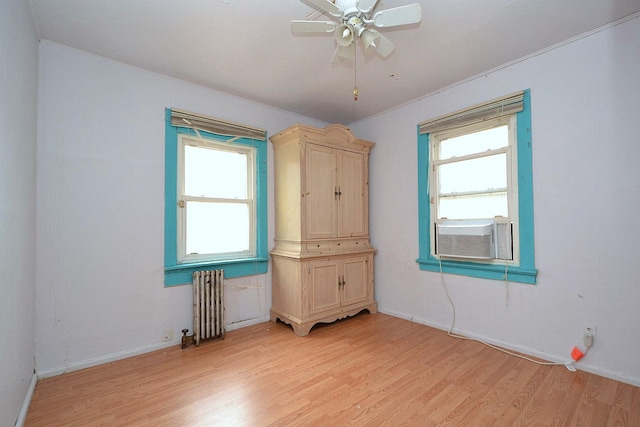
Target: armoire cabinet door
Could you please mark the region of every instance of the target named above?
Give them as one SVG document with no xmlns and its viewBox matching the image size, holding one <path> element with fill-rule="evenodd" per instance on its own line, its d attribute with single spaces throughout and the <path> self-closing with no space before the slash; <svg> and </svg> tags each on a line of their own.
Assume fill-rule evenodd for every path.
<svg viewBox="0 0 640 427">
<path fill-rule="evenodd" d="M 331 148 L 311 144 L 307 144 L 306 149 L 305 191 L 302 195 L 306 213 L 306 223 L 307 239 L 337 237 L 337 216 L 336 207 L 337 195 L 336 150 Z"/>
<path fill-rule="evenodd" d="M 340 261 L 336 260 L 321 260 L 309 262 L 307 267 L 308 275 L 307 287 L 306 291 L 308 300 L 309 314 L 311 315 L 328 311 L 339 309 L 340 305 L 340 269 L 339 271 Z"/>
<path fill-rule="evenodd" d="M 367 234 L 366 223 L 366 203 L 365 160 L 363 154 L 339 150 L 308 144 L 306 151 L 307 162 L 306 175 L 306 190 L 303 195 L 305 201 L 307 220 L 307 239 L 363 236 Z"/>
<path fill-rule="evenodd" d="M 308 263 L 307 270 L 308 274 L 307 287 L 309 314 L 315 314 L 337 309 L 343 306 L 365 302 L 369 296 L 370 276 L 369 255 L 364 255 L 312 261 Z"/>
<path fill-rule="evenodd" d="M 366 188 L 365 175 L 365 163 L 363 154 L 344 151 L 338 153 L 338 187 L 339 191 L 338 204 L 338 237 L 348 237 L 363 236 L 367 234 L 366 223 L 366 211 L 367 209 L 365 195 Z"/>
<path fill-rule="evenodd" d="M 361 257 L 355 257 L 345 258 L 342 262 L 342 286 L 341 284 L 342 298 L 341 305 L 344 306 L 352 304 L 360 303 L 368 299 L 368 290 L 370 282 L 369 277 L 369 256 L 363 256 Z"/>
</svg>

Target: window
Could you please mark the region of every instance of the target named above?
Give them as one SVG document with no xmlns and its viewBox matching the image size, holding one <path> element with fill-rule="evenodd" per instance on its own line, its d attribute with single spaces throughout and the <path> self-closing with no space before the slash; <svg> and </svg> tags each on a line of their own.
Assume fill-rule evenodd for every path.
<svg viewBox="0 0 640 427">
<path fill-rule="evenodd" d="M 267 273 L 266 166 L 266 133 L 260 130 L 182 111 L 166 109 L 165 172 L 165 286 L 190 283 L 192 271 L 210 268 L 224 268 L 226 278 Z"/>
<path fill-rule="evenodd" d="M 423 270 L 440 271 L 477 277 L 526 283 L 535 283 L 537 273 L 534 263 L 533 236 L 533 210 L 531 141 L 530 95 L 528 90 L 421 123 L 418 136 L 420 257 L 417 261 Z"/>
<path fill-rule="evenodd" d="M 517 206 L 517 166 L 516 122 L 514 114 L 447 131 L 435 132 L 430 135 L 431 167 L 429 171 L 431 215 L 429 220 L 434 226 L 434 232 L 431 237 L 431 255 L 465 258 L 477 258 L 507 260 L 517 260 L 517 239 L 514 245 L 513 235 L 518 235 Z M 468 228 L 485 225 L 487 240 L 473 235 Z M 502 243 L 503 252 L 495 250 L 495 243 Z M 500 225 L 500 240 L 496 241 Z"/>
<path fill-rule="evenodd" d="M 179 263 L 251 257 L 255 256 L 255 210 L 253 186 L 254 176 L 253 169 L 255 148 L 216 143 L 179 134 L 179 167 L 178 180 L 179 184 L 178 217 L 178 259 Z"/>
</svg>

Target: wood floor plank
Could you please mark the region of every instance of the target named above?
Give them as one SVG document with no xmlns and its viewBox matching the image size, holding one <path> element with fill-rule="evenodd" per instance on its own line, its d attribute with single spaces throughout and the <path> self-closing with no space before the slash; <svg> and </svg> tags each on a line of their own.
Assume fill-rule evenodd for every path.
<svg viewBox="0 0 640 427">
<path fill-rule="evenodd" d="M 535 366 L 535 370 L 530 374 L 522 378 L 527 380 L 523 387 L 513 391 L 515 391 L 515 395 L 506 409 L 497 420 L 496 426 L 511 427 L 515 425 L 516 421 L 527 407 L 540 386 L 544 381 L 546 372 L 548 371 L 548 367 L 544 366 Z M 525 368 L 531 368 L 529 365 Z"/>
<path fill-rule="evenodd" d="M 509 426 L 640 426 L 640 388 L 583 372 L 571 372 L 560 366 L 543 366 L 497 351 L 477 342 L 452 338 L 445 332 L 379 313 L 363 314 L 331 324 L 316 326 L 307 337 L 297 337 L 290 327 L 281 323 L 266 323 L 228 332 L 224 340 L 214 340 L 182 350 L 178 346 L 38 381 L 25 422 L 26 427 L 53 426 L 263 426 Z"/>
<path fill-rule="evenodd" d="M 545 375 L 540 385 L 533 394 L 526 405 L 521 408 L 520 413 L 513 425 L 523 426 L 528 425 L 541 424 L 544 416 L 548 414 L 544 411 L 550 395 L 552 391 L 555 380 L 555 376 L 552 374 Z M 546 367 L 547 371 L 551 372 L 552 368 Z"/>
<path fill-rule="evenodd" d="M 580 372 L 574 372 L 572 376 L 569 387 L 559 400 L 554 402 L 550 406 L 549 411 L 554 412 L 553 418 L 549 421 L 548 425 L 552 427 L 564 427 L 569 425 L 578 405 L 585 386 L 587 374 Z"/>
</svg>

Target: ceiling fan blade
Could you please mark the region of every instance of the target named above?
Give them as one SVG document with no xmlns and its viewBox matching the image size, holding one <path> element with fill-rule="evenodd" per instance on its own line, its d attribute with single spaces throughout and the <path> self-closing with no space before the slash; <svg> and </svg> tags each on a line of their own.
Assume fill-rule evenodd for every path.
<svg viewBox="0 0 640 427">
<path fill-rule="evenodd" d="M 383 57 L 386 57 L 390 55 L 395 49 L 395 45 L 391 40 L 384 36 L 385 35 L 380 34 L 380 37 L 376 51 L 379 54 Z"/>
<path fill-rule="evenodd" d="M 316 21 L 296 20 L 292 20 L 291 23 L 291 28 L 292 32 L 309 33 L 330 33 L 334 31 L 337 25 L 334 21 Z"/>
<path fill-rule="evenodd" d="M 307 2 L 312 4 L 318 8 L 328 13 L 333 16 L 338 17 L 342 17 L 343 11 L 333 3 L 328 0 L 306 0 Z"/>
<path fill-rule="evenodd" d="M 365 14 L 369 13 L 374 9 L 376 4 L 379 0 L 358 0 L 356 3 L 356 8 L 361 12 Z"/>
<path fill-rule="evenodd" d="M 419 3 L 378 11 L 372 17 L 373 24 L 377 27 L 390 27 L 416 23 L 420 22 L 422 18 L 422 6 Z"/>
</svg>

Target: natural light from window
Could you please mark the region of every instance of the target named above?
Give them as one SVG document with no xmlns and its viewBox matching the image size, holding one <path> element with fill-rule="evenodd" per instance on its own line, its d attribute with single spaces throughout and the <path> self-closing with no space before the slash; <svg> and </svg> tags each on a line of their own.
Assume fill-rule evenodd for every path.
<svg viewBox="0 0 640 427">
<path fill-rule="evenodd" d="M 247 154 L 243 153 L 186 145 L 184 154 L 186 215 L 186 254 L 209 254 L 236 253 L 250 250 L 251 244 L 250 227 L 251 203 L 248 203 L 250 188 L 248 178 L 249 163 Z"/>
<path fill-rule="evenodd" d="M 438 219 L 468 219 L 491 218 L 498 216 L 508 217 L 507 182 L 507 157 L 506 150 L 509 144 L 507 124 L 489 129 L 439 140 L 439 161 L 437 182 L 439 187 L 439 196 L 437 214 Z"/>
</svg>

